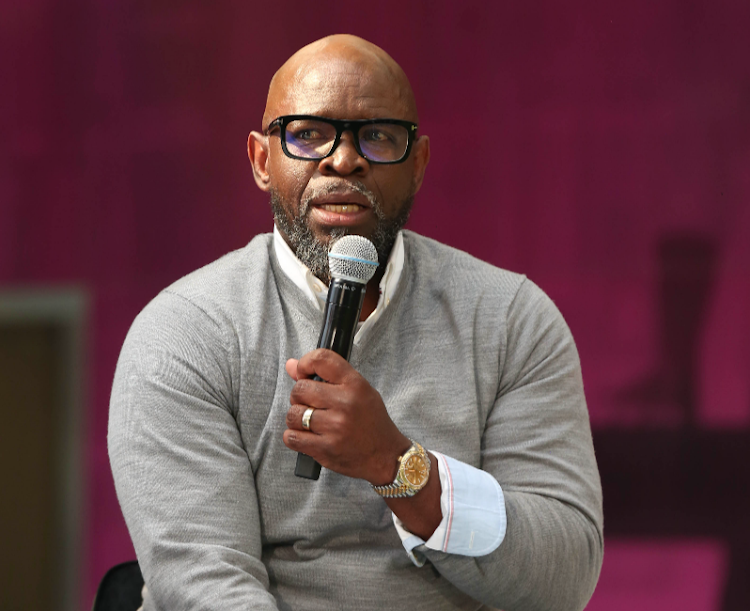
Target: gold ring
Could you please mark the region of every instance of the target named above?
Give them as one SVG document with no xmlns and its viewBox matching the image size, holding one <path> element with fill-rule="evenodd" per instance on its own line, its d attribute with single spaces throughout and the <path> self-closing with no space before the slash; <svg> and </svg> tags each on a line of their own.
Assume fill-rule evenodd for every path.
<svg viewBox="0 0 750 611">
<path fill-rule="evenodd" d="M 312 415 L 315 410 L 316 409 L 312 407 L 308 407 L 304 412 L 302 418 L 302 425 L 305 430 L 310 430 L 310 422 Z"/>
</svg>

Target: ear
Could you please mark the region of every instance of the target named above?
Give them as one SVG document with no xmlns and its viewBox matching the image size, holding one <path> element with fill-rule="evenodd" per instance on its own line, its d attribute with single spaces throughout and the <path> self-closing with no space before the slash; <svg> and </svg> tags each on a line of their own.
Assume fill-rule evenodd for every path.
<svg viewBox="0 0 750 611">
<path fill-rule="evenodd" d="M 426 136 L 419 136 L 415 142 L 411 154 L 414 160 L 413 189 L 415 195 L 421 187 L 428 162 L 429 164 L 430 152 L 429 138 Z"/>
<path fill-rule="evenodd" d="M 256 183 L 261 190 L 266 191 L 270 190 L 270 175 L 268 170 L 269 160 L 269 147 L 268 138 L 261 133 L 253 131 L 248 135 L 248 157 L 251 163 L 254 177 Z"/>
</svg>

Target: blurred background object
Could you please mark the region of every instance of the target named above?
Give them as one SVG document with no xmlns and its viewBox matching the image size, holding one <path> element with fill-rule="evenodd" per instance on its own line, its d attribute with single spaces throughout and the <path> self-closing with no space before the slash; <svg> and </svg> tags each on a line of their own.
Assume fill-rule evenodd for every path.
<svg viewBox="0 0 750 611">
<path fill-rule="evenodd" d="M 403 66 L 414 86 L 420 110 L 420 131 L 432 137 L 432 160 L 409 227 L 535 280 L 554 298 L 578 341 L 605 493 L 606 549 L 602 578 L 590 610 L 630 608 L 730 611 L 750 609 L 750 500 L 750 36 L 750 4 L 745 0 L 664 0 L 495 3 L 385 0 L 376 4 L 188 0 L 178 3 L 155 0 L 5 0 L 0 5 L 0 355 L 3 464 L 9 470 L 1 523 L 21 539 L 3 538 L 4 578 L 0 609 L 25 611 L 87 608 L 106 569 L 135 556 L 115 496 L 106 451 L 107 400 L 119 350 L 133 317 L 160 289 L 272 227 L 267 199 L 254 185 L 245 151 L 247 133 L 259 127 L 268 83 L 275 69 L 298 47 L 329 33 L 354 32 L 382 46 Z M 32 541 L 26 561 L 17 560 L 18 541 Z M 32 330 L 27 312 L 42 312 Z"/>
</svg>

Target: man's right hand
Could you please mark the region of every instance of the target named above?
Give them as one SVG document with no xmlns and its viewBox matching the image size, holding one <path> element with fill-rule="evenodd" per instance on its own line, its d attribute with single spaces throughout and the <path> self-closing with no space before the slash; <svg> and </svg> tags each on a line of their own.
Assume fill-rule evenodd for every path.
<svg viewBox="0 0 750 611">
<path fill-rule="evenodd" d="M 284 443 L 291 449 L 308 455 L 330 470 L 352 477 L 364 479 L 375 485 L 390 484 L 395 476 L 398 457 L 412 445 L 410 439 L 401 433 L 391 419 L 380 395 L 344 358 L 330 350 L 317 349 L 298 359 L 289 359 L 286 364 L 286 371 L 296 382 L 290 396 L 291 405 L 286 418 L 288 430 L 284 432 Z M 314 408 L 309 431 L 302 426 L 302 416 L 309 407 Z M 317 374 L 323 381 L 316 381 L 311 378 Z"/>
</svg>

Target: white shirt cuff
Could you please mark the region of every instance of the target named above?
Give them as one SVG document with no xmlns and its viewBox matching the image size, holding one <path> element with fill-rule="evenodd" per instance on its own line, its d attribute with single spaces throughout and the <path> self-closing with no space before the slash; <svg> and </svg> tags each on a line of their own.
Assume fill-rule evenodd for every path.
<svg viewBox="0 0 750 611">
<path fill-rule="evenodd" d="M 393 515 L 394 524 L 408 555 L 415 565 L 422 566 L 425 562 L 424 555 L 413 551 L 417 546 L 425 544 L 427 548 L 453 554 L 478 557 L 491 553 L 502 543 L 506 532 L 507 522 L 503 491 L 498 482 L 488 473 L 462 462 L 443 455 L 434 451 L 430 451 L 437 459 L 442 492 L 440 499 L 443 519 L 427 542 L 406 530 L 397 516 Z"/>
</svg>

